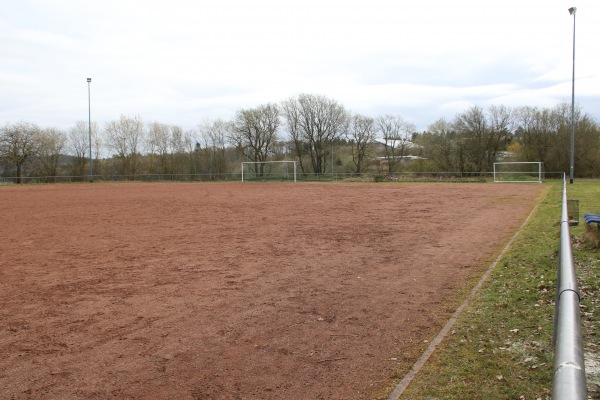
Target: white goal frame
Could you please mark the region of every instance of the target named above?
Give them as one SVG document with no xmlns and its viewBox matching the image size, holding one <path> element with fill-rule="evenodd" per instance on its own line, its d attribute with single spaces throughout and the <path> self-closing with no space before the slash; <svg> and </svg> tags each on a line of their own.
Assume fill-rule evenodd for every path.
<svg viewBox="0 0 600 400">
<path fill-rule="evenodd" d="M 493 174 L 494 182 L 515 183 L 543 183 L 543 162 L 498 162 L 493 164 Z M 535 171 L 535 168 L 529 168 L 529 170 L 519 171 L 497 171 L 497 165 L 509 165 L 537 165 L 537 171 Z M 528 174 L 534 177 L 537 173 L 537 180 L 527 180 L 497 179 L 502 175 L 518 175 L 521 174 Z"/>
<path fill-rule="evenodd" d="M 297 161 L 293 160 L 286 160 L 282 161 L 274 161 L 252 162 L 241 162 L 241 178 L 243 183 L 244 181 L 244 165 L 261 164 L 268 164 L 285 163 L 289 163 L 293 164 L 293 172 L 294 182 L 297 182 Z"/>
</svg>

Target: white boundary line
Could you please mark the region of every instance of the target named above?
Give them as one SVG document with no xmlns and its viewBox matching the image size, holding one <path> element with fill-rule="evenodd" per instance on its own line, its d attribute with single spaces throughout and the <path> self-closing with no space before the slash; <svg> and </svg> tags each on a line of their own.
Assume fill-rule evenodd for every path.
<svg viewBox="0 0 600 400">
<path fill-rule="evenodd" d="M 539 201 L 534 208 L 517 231 L 512 237 L 486 271 L 482 277 L 459 307 L 456 310 L 442 329 L 421 356 L 415 363 L 410 370 L 404 377 L 389 396 L 387 400 L 398 400 L 401 395 L 425 364 L 437 347 L 446 336 L 470 301 L 483 285 L 493 270 L 508 250 L 516 238 L 529 221 L 534 213 L 538 209 Z"/>
</svg>

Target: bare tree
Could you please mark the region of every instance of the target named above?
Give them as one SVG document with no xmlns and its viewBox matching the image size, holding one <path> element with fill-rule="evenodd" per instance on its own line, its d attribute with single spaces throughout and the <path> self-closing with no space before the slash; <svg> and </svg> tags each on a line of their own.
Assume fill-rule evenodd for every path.
<svg viewBox="0 0 600 400">
<path fill-rule="evenodd" d="M 40 140 L 40 148 L 37 159 L 37 168 L 41 176 L 49 176 L 53 177 L 59 175 L 59 164 L 67 143 L 67 135 L 58 129 L 50 128 L 41 131 L 39 136 Z"/>
<path fill-rule="evenodd" d="M 498 153 L 506 149 L 506 147 L 512 138 L 512 132 L 514 131 L 512 110 L 503 105 L 493 105 L 488 108 L 489 131 L 487 136 L 486 153 L 486 165 L 491 167 L 495 161 Z"/>
<path fill-rule="evenodd" d="M 89 137 L 88 124 L 84 121 L 79 121 L 69 130 L 69 151 L 72 156 L 74 156 L 72 166 L 74 175 L 83 176 L 85 175 L 86 160 L 86 152 L 89 148 L 89 142 L 88 135 Z"/>
<path fill-rule="evenodd" d="M 426 132 L 419 136 L 419 143 L 423 148 L 422 153 L 429 161 L 435 169 L 442 171 L 456 171 L 465 172 L 463 143 L 458 137 L 457 133 L 455 132 L 453 124 L 441 118 L 429 126 Z"/>
<path fill-rule="evenodd" d="M 301 121 L 302 115 L 300 107 L 297 104 L 297 100 L 293 99 L 290 99 L 282 103 L 282 110 L 286 120 L 287 127 L 291 140 L 291 148 L 298 160 L 302 173 L 306 173 L 303 161 L 304 155 L 308 154 L 308 145 L 305 140 L 304 133 L 301 127 Z"/>
<path fill-rule="evenodd" d="M 40 137 L 40 128 L 34 124 L 24 122 L 20 122 L 15 124 L 6 124 L 0 131 L 0 156 L 6 163 L 16 167 L 17 183 L 22 183 L 23 170 L 26 162 L 39 154 L 41 144 Z"/>
<path fill-rule="evenodd" d="M 211 120 L 206 119 L 199 125 L 199 129 L 205 149 L 208 149 L 208 156 L 210 176 L 212 178 L 214 173 L 222 173 L 226 172 L 227 165 L 225 153 L 227 139 L 230 135 L 232 128 L 231 123 L 221 119 Z"/>
<path fill-rule="evenodd" d="M 282 103 L 283 114 L 286 119 L 288 130 L 296 148 L 296 154 L 301 158 L 305 153 L 310 156 L 313 172 L 318 174 L 326 172 L 327 162 L 330 155 L 334 141 L 342 136 L 347 125 L 348 113 L 343 106 L 331 99 L 321 96 L 302 94 L 297 97 L 288 99 Z M 301 170 L 305 169 L 301 163 Z"/>
<path fill-rule="evenodd" d="M 193 159 L 192 154 L 194 147 L 194 143 L 193 132 L 189 130 L 185 132 L 180 126 L 171 126 L 171 149 L 173 156 L 172 164 L 174 173 L 185 173 L 193 171 Z"/>
<path fill-rule="evenodd" d="M 114 151 L 117 158 L 121 160 L 122 173 L 125 175 L 130 174 L 134 176 L 138 171 L 141 148 L 144 138 L 144 125 L 140 116 L 133 117 L 121 116 L 118 121 L 112 121 L 107 124 L 105 129 L 109 148 Z"/>
<path fill-rule="evenodd" d="M 148 136 L 148 142 L 149 152 L 152 157 L 157 159 L 158 163 L 158 168 L 157 172 L 164 174 L 182 173 L 185 169 L 181 162 L 181 154 L 185 152 L 187 147 L 185 141 L 183 130 L 177 126 L 155 122 L 149 125 Z"/>
<path fill-rule="evenodd" d="M 412 135 L 416 130 L 414 125 L 405 121 L 401 116 L 396 116 L 387 114 L 377 118 L 376 122 L 378 130 L 384 140 L 385 150 L 385 155 L 388 165 L 388 172 L 395 172 L 398 159 L 402 159 L 411 143 Z"/>
<path fill-rule="evenodd" d="M 182 140 L 183 152 L 181 155 L 182 160 L 185 160 L 185 173 L 196 174 L 199 172 L 199 157 L 200 144 L 198 140 L 196 131 L 192 129 L 189 129 L 183 132 Z"/>
<path fill-rule="evenodd" d="M 481 107 L 474 106 L 465 112 L 457 116 L 454 125 L 461 138 L 464 142 L 465 158 L 466 165 L 469 170 L 476 172 L 485 172 L 490 170 L 498 152 L 504 149 L 510 141 L 512 136 L 511 125 L 511 111 L 507 108 L 503 106 L 491 106 L 486 114 Z"/>
<path fill-rule="evenodd" d="M 373 142 L 376 136 L 376 130 L 375 121 L 371 118 L 360 115 L 354 115 L 351 119 L 348 130 L 346 134 L 347 139 L 351 142 L 352 150 L 352 158 L 355 168 L 355 173 L 360 174 L 368 157 L 373 145 Z"/>
<path fill-rule="evenodd" d="M 237 112 L 234 120 L 229 138 L 239 151 L 246 159 L 257 162 L 262 162 L 267 161 L 268 157 L 274 153 L 274 147 L 278 138 L 277 134 L 280 122 L 279 117 L 279 108 L 274 104 L 266 104 L 253 109 L 243 109 Z M 262 176 L 264 172 L 264 164 L 255 165 L 255 171 L 258 175 Z"/>
</svg>

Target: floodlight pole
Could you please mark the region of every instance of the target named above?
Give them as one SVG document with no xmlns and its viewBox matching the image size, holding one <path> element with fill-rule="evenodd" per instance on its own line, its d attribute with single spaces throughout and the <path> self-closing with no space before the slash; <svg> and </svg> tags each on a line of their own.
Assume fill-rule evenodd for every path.
<svg viewBox="0 0 600 400">
<path fill-rule="evenodd" d="M 576 7 L 572 7 L 568 9 L 568 10 L 571 15 L 573 15 L 573 49 L 572 72 L 572 93 L 571 116 L 571 127 L 570 160 L 570 184 L 573 184 L 574 180 L 574 122 L 574 101 L 575 79 L 575 18 L 577 9 Z"/>
<path fill-rule="evenodd" d="M 91 125 L 91 92 L 90 90 L 91 78 L 87 78 L 88 88 L 88 119 L 89 147 L 90 169 L 90 182 L 93 182 L 93 167 L 92 148 Z"/>
</svg>

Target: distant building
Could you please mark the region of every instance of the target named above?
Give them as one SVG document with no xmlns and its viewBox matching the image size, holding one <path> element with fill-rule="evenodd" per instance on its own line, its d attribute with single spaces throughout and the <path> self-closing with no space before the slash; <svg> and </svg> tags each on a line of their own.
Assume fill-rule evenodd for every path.
<svg viewBox="0 0 600 400">
<path fill-rule="evenodd" d="M 426 158 L 411 155 L 407 155 L 405 156 L 397 156 L 393 157 L 393 159 L 397 162 L 403 164 L 409 164 L 419 160 L 425 160 Z M 387 157 L 383 156 L 385 157 L 374 157 L 373 160 L 375 165 L 384 165 L 389 163 L 389 159 L 391 159 L 392 157 Z"/>
<path fill-rule="evenodd" d="M 404 147 L 406 149 L 411 149 L 418 148 L 423 147 L 416 144 L 411 141 L 402 139 L 391 140 L 387 140 L 387 145 L 385 139 L 381 138 L 375 138 L 374 143 L 377 147 L 384 148 L 387 146 L 396 149 Z"/>
<path fill-rule="evenodd" d="M 512 159 L 514 157 L 514 153 L 506 151 L 500 151 L 496 153 L 496 160 L 499 161 L 504 161 Z"/>
</svg>

